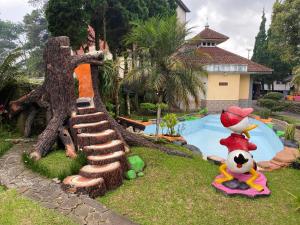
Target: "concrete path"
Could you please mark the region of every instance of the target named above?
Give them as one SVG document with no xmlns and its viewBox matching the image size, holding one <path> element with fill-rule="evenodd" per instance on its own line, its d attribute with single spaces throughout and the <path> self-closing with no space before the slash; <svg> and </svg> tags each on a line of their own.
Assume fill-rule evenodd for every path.
<svg viewBox="0 0 300 225">
<path fill-rule="evenodd" d="M 88 225 L 133 225 L 133 223 L 123 216 L 118 215 L 95 200 L 83 195 L 79 196 L 64 192 L 61 188 L 60 184 L 57 184 L 53 181 L 43 177 L 25 168 L 22 161 L 22 153 L 32 148 L 32 144 L 27 143 L 25 144 L 17 144 L 4 155 L 0 160 L 0 183 L 8 188 L 13 188 L 23 195 L 33 200 L 38 202 L 43 206 L 50 209 L 53 209 L 69 217 L 79 224 Z"/>
</svg>

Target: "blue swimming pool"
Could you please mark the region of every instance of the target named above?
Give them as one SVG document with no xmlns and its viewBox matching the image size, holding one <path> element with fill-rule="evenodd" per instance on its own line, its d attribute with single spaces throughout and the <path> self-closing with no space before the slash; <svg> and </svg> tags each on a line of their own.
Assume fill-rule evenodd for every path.
<svg viewBox="0 0 300 225">
<path fill-rule="evenodd" d="M 220 139 L 228 137 L 232 133 L 228 129 L 223 127 L 220 121 L 220 115 L 216 114 L 217 115 L 209 115 L 201 119 L 190 121 L 181 122 L 181 127 L 183 123 L 185 128 L 182 133 L 182 135 L 186 140 L 189 144 L 197 146 L 205 156 L 214 155 L 220 156 L 226 159 L 228 151 L 226 147 L 219 144 Z M 273 158 L 277 152 L 281 151 L 284 147 L 280 139 L 276 136 L 275 132 L 263 123 L 254 119 L 249 118 L 251 123 L 259 125 L 256 129 L 250 131 L 251 138 L 250 139 L 251 142 L 257 145 L 257 150 L 252 152 L 253 156 L 256 161 L 262 161 L 269 160 Z M 151 134 L 155 133 L 155 125 L 150 125 L 146 127 L 144 133 Z"/>
</svg>

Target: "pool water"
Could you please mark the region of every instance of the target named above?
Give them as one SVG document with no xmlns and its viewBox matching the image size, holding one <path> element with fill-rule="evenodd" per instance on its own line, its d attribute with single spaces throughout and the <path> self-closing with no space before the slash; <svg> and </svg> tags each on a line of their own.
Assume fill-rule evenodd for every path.
<svg viewBox="0 0 300 225">
<path fill-rule="evenodd" d="M 178 124 L 181 128 L 183 126 L 185 127 L 181 134 L 186 140 L 190 144 L 195 146 L 199 148 L 203 154 L 207 156 L 214 155 L 226 158 L 228 153 L 227 148 L 219 143 L 220 139 L 230 137 L 231 131 L 223 126 L 220 121 L 220 114 L 214 115 L 209 115 L 203 118 L 191 121 L 185 121 Z M 249 120 L 251 124 L 256 124 L 259 126 L 250 132 L 251 137 L 249 141 L 257 145 L 257 150 L 251 152 L 253 156 L 256 161 L 261 161 L 270 160 L 274 157 L 277 152 L 281 151 L 284 147 L 282 143 L 273 130 L 263 123 L 257 120 L 250 118 Z M 148 134 L 155 134 L 155 124 L 146 127 L 144 132 Z"/>
</svg>

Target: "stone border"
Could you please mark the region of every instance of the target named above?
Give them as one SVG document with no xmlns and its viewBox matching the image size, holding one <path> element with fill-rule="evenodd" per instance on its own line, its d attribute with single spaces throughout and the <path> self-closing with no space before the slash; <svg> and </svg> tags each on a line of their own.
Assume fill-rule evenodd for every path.
<svg viewBox="0 0 300 225">
<path fill-rule="evenodd" d="M 79 224 L 86 225 L 132 225 L 136 224 L 124 217 L 117 214 L 95 200 L 85 195 L 80 196 L 65 192 L 62 190 L 60 185 L 29 170 L 23 165 L 22 158 L 22 153 L 27 151 L 32 148 L 32 143 L 23 143 L 21 144 L 17 144 L 10 149 L 0 160 L 0 183 L 10 189 L 16 189 L 21 194 L 31 199 L 40 203 L 44 207 L 55 210 L 60 213 L 71 218 L 75 222 Z"/>
</svg>

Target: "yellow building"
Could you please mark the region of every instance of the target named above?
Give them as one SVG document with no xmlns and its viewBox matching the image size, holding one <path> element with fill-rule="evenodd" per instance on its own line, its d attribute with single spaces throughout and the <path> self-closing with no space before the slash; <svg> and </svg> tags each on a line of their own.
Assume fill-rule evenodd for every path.
<svg viewBox="0 0 300 225">
<path fill-rule="evenodd" d="M 228 107 L 228 106 L 235 105 L 243 107 L 248 107 L 252 105 L 252 95 L 253 79 L 251 75 L 256 74 L 268 74 L 272 73 L 272 69 L 262 65 L 258 64 L 247 59 L 218 47 L 217 45 L 229 39 L 228 37 L 213 30 L 207 25 L 203 31 L 202 31 L 192 39 L 192 46 L 203 53 L 193 57 L 191 60 L 204 66 L 208 73 L 207 77 L 202 77 L 206 87 L 206 95 L 201 96 L 201 107 L 206 107 L 211 112 L 217 112 Z"/>
</svg>

